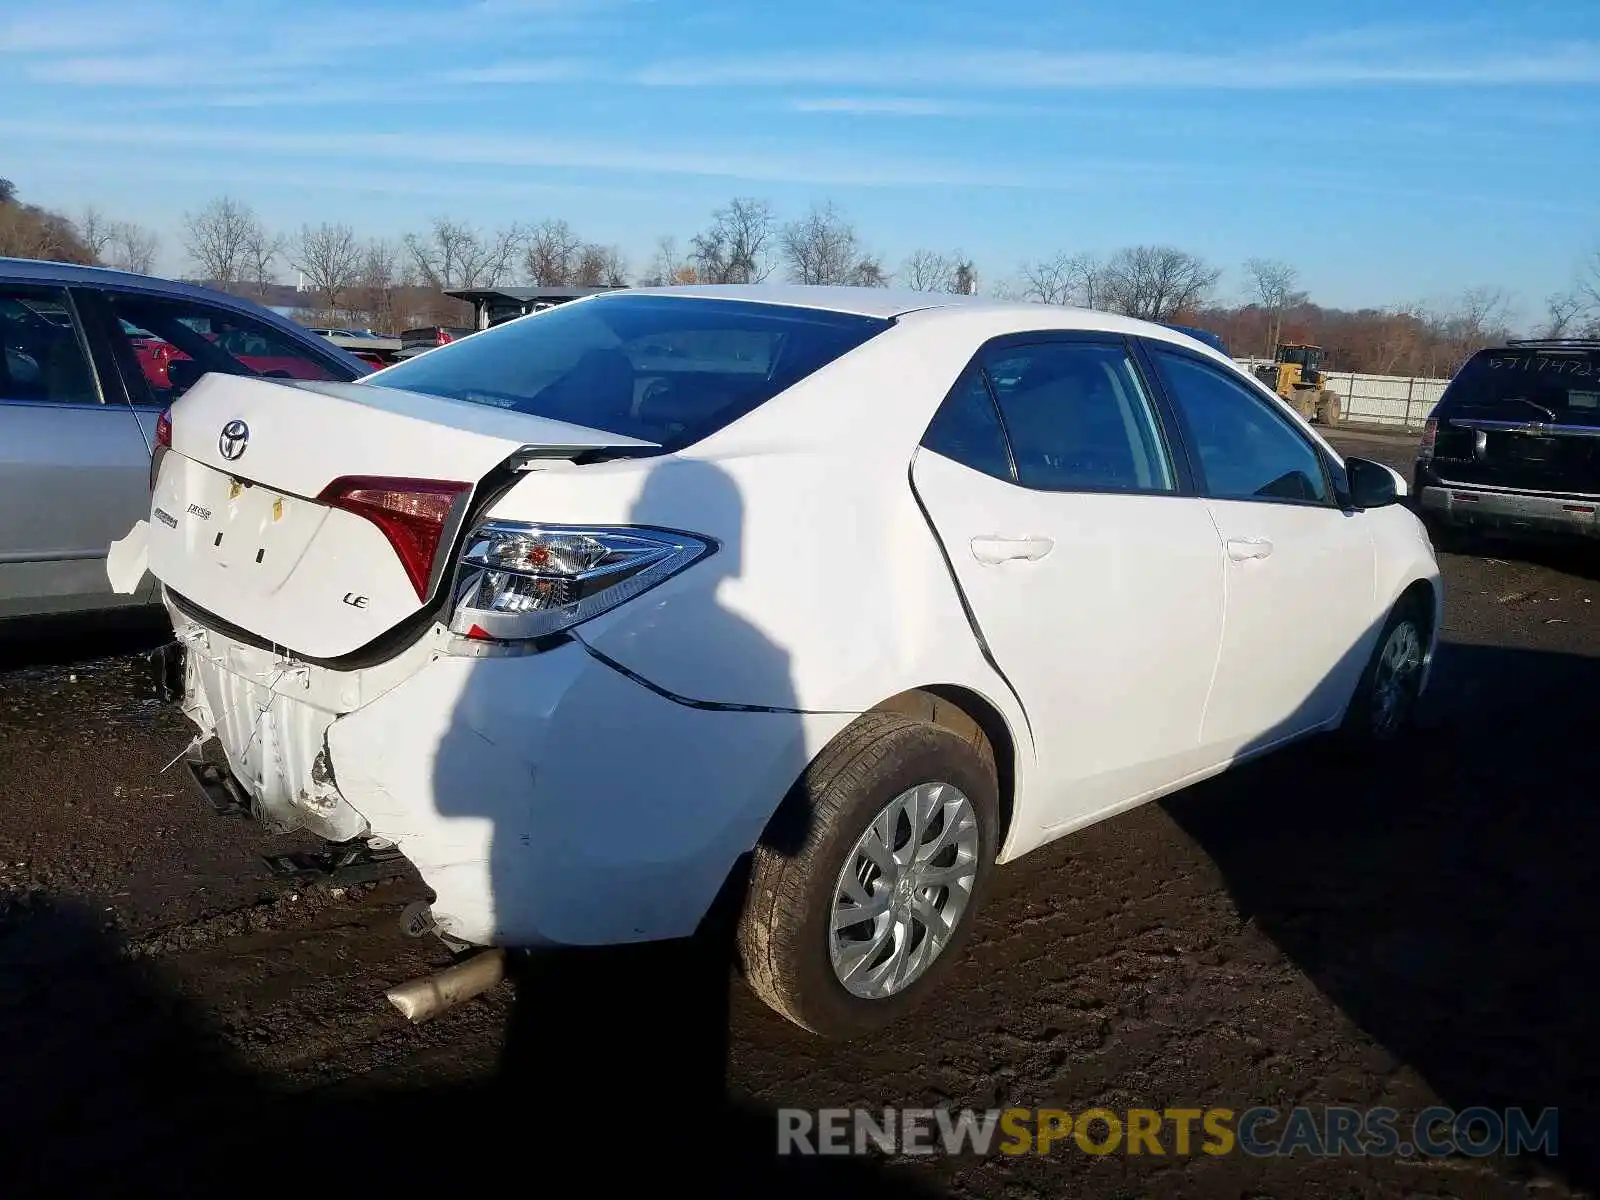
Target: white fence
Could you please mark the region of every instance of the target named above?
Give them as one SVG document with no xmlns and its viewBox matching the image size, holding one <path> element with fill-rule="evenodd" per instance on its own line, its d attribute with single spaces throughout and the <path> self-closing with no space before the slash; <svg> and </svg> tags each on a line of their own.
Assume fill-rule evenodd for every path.
<svg viewBox="0 0 1600 1200">
<path fill-rule="evenodd" d="M 1326 387 L 1340 396 L 1342 420 L 1360 423 L 1395 426 L 1402 428 L 1420 428 L 1448 384 L 1448 379 L 1378 375 L 1331 371 L 1325 373 Z M 1255 358 L 1237 359 L 1242 367 L 1253 372 L 1256 366 L 1269 364 L 1270 360 Z"/>
</svg>

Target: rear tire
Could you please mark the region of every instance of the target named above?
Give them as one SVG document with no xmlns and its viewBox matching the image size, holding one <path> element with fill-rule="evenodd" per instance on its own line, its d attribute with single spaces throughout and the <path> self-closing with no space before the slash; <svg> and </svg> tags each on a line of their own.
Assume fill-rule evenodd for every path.
<svg viewBox="0 0 1600 1200">
<path fill-rule="evenodd" d="M 747 983 L 773 1009 L 804 1029 L 829 1037 L 846 1037 L 878 1030 L 928 998 L 961 955 L 992 871 L 998 836 L 998 789 L 992 759 L 972 740 L 942 726 L 890 711 L 861 716 L 818 756 L 781 807 L 755 856 L 736 938 Z"/>
<path fill-rule="evenodd" d="M 1420 694 L 1424 662 L 1427 651 L 1429 615 L 1420 601 L 1410 597 L 1396 606 L 1380 632 L 1373 654 L 1361 676 L 1339 733 L 1347 744 L 1367 750 L 1380 750 L 1393 745 L 1411 728 Z"/>
</svg>

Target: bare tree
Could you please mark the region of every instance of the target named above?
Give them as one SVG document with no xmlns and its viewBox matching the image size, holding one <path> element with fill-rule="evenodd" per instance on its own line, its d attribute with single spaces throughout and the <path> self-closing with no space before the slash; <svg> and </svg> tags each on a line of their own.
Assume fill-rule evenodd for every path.
<svg viewBox="0 0 1600 1200">
<path fill-rule="evenodd" d="M 1252 258 L 1243 263 L 1243 269 L 1251 288 L 1252 298 L 1267 312 L 1268 320 L 1265 354 L 1272 357 L 1281 338 L 1283 315 L 1286 309 L 1306 301 L 1306 293 L 1295 290 L 1299 272 L 1293 265 L 1280 260 Z"/>
<path fill-rule="evenodd" d="M 1197 309 L 1220 278 L 1222 269 L 1213 267 L 1200 257 L 1169 246 L 1136 246 L 1117 251 L 1106 263 L 1102 282 L 1105 308 L 1133 317 L 1155 321 L 1168 321 L 1180 313 Z"/>
<path fill-rule="evenodd" d="M 1021 268 L 1021 298 L 1043 303 L 1098 308 L 1106 306 L 1106 268 L 1095 255 L 1084 253 L 1070 255 L 1060 253 L 1053 257 L 1026 264 Z"/>
<path fill-rule="evenodd" d="M 575 270 L 570 282 L 576 286 L 599 287 L 620 287 L 626 284 L 626 262 L 619 248 L 595 243 L 586 243 L 580 249 Z"/>
<path fill-rule="evenodd" d="M 773 271 L 772 246 L 775 234 L 775 219 L 769 202 L 751 198 L 735 198 L 724 207 L 713 212 L 710 226 L 692 238 L 690 259 L 698 281 L 708 283 L 751 283 L 763 281 Z"/>
<path fill-rule="evenodd" d="M 260 232 L 260 223 L 251 207 L 224 195 L 213 200 L 197 212 L 184 214 L 182 239 L 185 248 L 206 281 L 226 284 L 238 282 L 242 278 L 247 257 L 245 248 Z"/>
<path fill-rule="evenodd" d="M 585 246 L 565 220 L 546 219 L 535 226 L 527 236 L 524 251 L 524 271 L 530 283 L 542 286 L 565 286 L 575 283 Z"/>
<path fill-rule="evenodd" d="M 403 241 L 404 247 L 426 285 L 439 290 L 493 286 L 506 281 L 525 236 L 520 227 L 513 225 L 487 236 L 453 218 L 435 218 L 426 234 L 407 234 Z"/>
<path fill-rule="evenodd" d="M 899 276 L 902 285 L 914 291 L 932 292 L 953 291 L 954 264 L 943 254 L 929 249 L 918 249 L 913 252 L 902 265 Z"/>
<path fill-rule="evenodd" d="M 978 279 L 975 264 L 962 253 L 957 252 L 954 256 L 946 291 L 962 295 L 976 295 L 978 290 Z"/>
<path fill-rule="evenodd" d="M 15 203 L 17 191 L 16 186 L 10 179 L 0 178 L 0 205 L 11 205 Z"/>
<path fill-rule="evenodd" d="M 1069 258 L 1062 253 L 1054 257 L 1023 264 L 1019 271 L 1021 278 L 1021 293 L 1023 298 L 1040 303 L 1060 305 L 1069 303 L 1073 293 L 1073 285 L 1069 270 Z"/>
<path fill-rule="evenodd" d="M 1539 336 L 1553 338 L 1566 337 L 1581 319 L 1585 307 L 1582 297 L 1574 290 L 1550 294 L 1545 300 L 1546 318 L 1537 331 Z"/>
<path fill-rule="evenodd" d="M 320 298 L 322 310 L 331 314 L 341 311 L 341 302 L 358 281 L 365 253 L 352 228 L 348 225 L 324 223 L 317 226 L 303 225 L 289 249 L 290 261 Z"/>
<path fill-rule="evenodd" d="M 641 286 L 656 287 L 697 282 L 693 269 L 680 252 L 676 238 L 666 235 L 657 240 L 655 253 L 645 275 L 640 281 Z"/>
<path fill-rule="evenodd" d="M 96 207 L 92 205 L 85 207 L 81 215 L 74 223 L 79 238 L 97 259 L 103 259 L 107 248 L 115 238 L 115 223 Z"/>
<path fill-rule="evenodd" d="M 243 256 L 241 282 L 249 283 L 258 297 L 265 297 L 269 285 L 275 282 L 277 258 L 285 251 L 287 241 L 282 235 L 270 233 L 258 222 L 247 236 L 242 247 Z"/>
<path fill-rule="evenodd" d="M 147 275 L 153 272 L 155 259 L 160 244 L 158 235 L 132 221 L 118 221 L 110 225 L 110 245 L 109 265 L 122 270 Z"/>
<path fill-rule="evenodd" d="M 391 332 L 398 331 L 399 292 L 408 282 L 405 265 L 396 244 L 383 239 L 373 239 L 363 248 L 352 308 L 360 313 L 368 328 Z"/>
<path fill-rule="evenodd" d="M 813 206 L 806 215 L 784 226 L 781 233 L 781 247 L 790 279 L 800 284 L 884 286 L 888 279 L 880 260 L 864 251 L 854 227 L 830 201 Z"/>
</svg>

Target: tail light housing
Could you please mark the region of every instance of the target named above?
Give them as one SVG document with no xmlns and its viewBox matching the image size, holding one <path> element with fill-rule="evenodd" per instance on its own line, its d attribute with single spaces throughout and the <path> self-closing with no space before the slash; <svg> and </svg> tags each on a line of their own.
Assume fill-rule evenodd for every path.
<svg viewBox="0 0 1600 1200">
<path fill-rule="evenodd" d="M 1438 422 L 1436 418 L 1430 417 L 1425 422 L 1417 456 L 1418 464 L 1425 464 L 1431 461 L 1438 432 Z"/>
<path fill-rule="evenodd" d="M 160 465 L 166 454 L 172 447 L 172 421 L 170 408 L 162 411 L 157 420 L 152 451 L 149 479 L 149 489 L 153 494 L 158 478 Z"/>
<path fill-rule="evenodd" d="M 321 503 L 365 518 L 383 532 L 403 566 L 419 600 L 427 599 L 441 541 L 458 507 L 471 490 L 471 484 L 462 482 L 382 477 L 340 477 L 327 486 L 318 498 Z"/>
<path fill-rule="evenodd" d="M 450 630 L 475 641 L 523 641 L 552 635 L 606 612 L 656 586 L 713 551 L 712 541 L 684 533 L 641 527 L 586 528 L 499 521 L 480 525 L 468 536 L 461 559 Z"/>
</svg>

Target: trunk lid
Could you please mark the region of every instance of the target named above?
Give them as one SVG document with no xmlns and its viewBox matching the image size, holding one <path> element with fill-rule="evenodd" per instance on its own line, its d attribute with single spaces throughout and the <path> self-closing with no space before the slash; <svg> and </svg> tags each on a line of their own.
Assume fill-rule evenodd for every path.
<svg viewBox="0 0 1600 1200">
<path fill-rule="evenodd" d="M 1437 430 L 1432 456 L 1433 471 L 1445 482 L 1560 494 L 1589 495 L 1600 493 L 1600 349 L 1551 345 L 1480 352 L 1465 365 L 1447 390 L 1436 411 Z"/>
<path fill-rule="evenodd" d="M 574 457 L 598 449 L 648 448 L 653 444 L 604 431 L 487 406 L 371 385 L 272 380 L 214 374 L 201 379 L 172 409 L 172 448 L 160 461 L 147 535 L 149 569 L 181 601 L 307 659 L 332 659 L 355 652 L 430 605 L 448 580 L 451 546 L 478 499 L 482 483 L 526 462 Z"/>
</svg>

